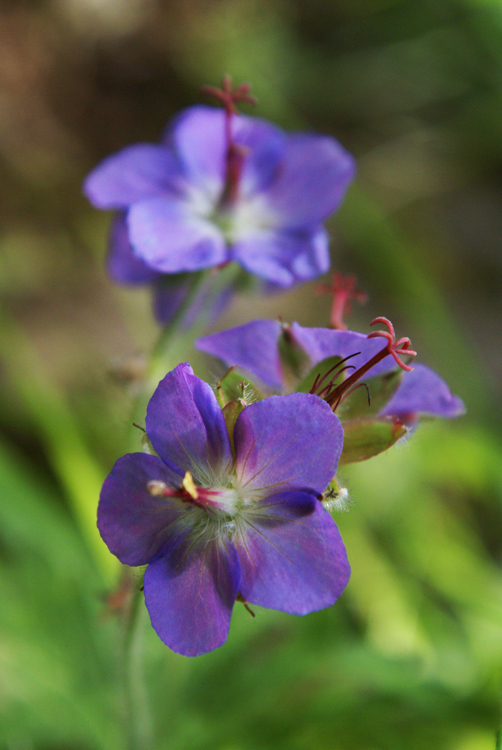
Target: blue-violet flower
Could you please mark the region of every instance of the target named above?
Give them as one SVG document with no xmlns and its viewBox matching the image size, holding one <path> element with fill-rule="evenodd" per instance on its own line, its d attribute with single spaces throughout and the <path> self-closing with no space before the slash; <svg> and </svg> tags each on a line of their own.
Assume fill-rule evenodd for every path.
<svg viewBox="0 0 502 750">
<path fill-rule="evenodd" d="M 281 336 L 286 335 L 291 346 L 299 348 L 306 360 L 307 367 L 313 367 L 329 357 L 350 358 L 347 362 L 356 372 L 384 349 L 380 338 L 346 330 L 336 330 L 324 328 L 305 328 L 295 322 L 290 326 L 283 326 L 279 321 L 267 320 L 257 320 L 249 323 L 201 338 L 196 343 L 197 348 L 220 359 L 228 366 L 236 366 L 258 378 L 267 388 L 279 393 L 287 391 L 286 375 L 280 353 Z M 413 425 L 420 415 L 427 415 L 453 418 L 463 414 L 465 410 L 462 400 L 451 393 L 446 383 L 430 368 L 422 364 L 417 364 L 402 374 L 402 379 L 394 392 L 379 413 L 380 417 L 396 418 L 405 424 Z M 397 369 L 395 358 L 390 353 L 370 369 L 364 372 L 364 376 L 370 378 Z"/>
<path fill-rule="evenodd" d="M 165 643 L 176 652 L 193 657 L 222 645 L 227 637 L 233 605 L 237 598 L 256 605 L 301 615 L 332 605 L 344 590 L 350 574 L 345 549 L 336 525 L 318 498 L 335 474 L 344 439 L 340 422 L 324 401 L 311 393 L 274 396 L 244 407 L 236 420 L 231 439 L 222 411 L 210 386 L 195 376 L 189 364 L 181 364 L 161 381 L 148 406 L 145 429 L 157 455 L 136 452 L 119 459 L 103 485 L 98 512 L 98 528 L 109 549 L 126 565 L 147 567 L 144 580 L 145 599 L 154 629 Z"/>
<path fill-rule="evenodd" d="M 161 294 L 165 275 L 196 271 L 235 261 L 252 274 L 283 287 L 318 276 L 329 268 L 328 237 L 321 223 L 338 207 L 355 172 L 354 160 L 334 138 L 304 133 L 289 135 L 264 120 L 235 114 L 231 91 L 229 105 L 223 110 L 205 106 L 195 106 L 184 111 L 171 122 L 159 145 L 143 143 L 128 147 L 107 158 L 88 175 L 83 190 L 95 207 L 120 211 L 111 232 L 111 251 L 108 264 L 113 279 L 127 283 L 154 283 Z"/>
</svg>

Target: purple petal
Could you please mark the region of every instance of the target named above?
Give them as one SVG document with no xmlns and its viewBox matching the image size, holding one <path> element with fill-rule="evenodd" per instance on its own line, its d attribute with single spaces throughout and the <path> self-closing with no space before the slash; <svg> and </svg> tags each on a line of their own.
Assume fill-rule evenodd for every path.
<svg viewBox="0 0 502 750">
<path fill-rule="evenodd" d="M 385 340 L 380 338 L 368 339 L 366 335 L 356 332 L 335 330 L 324 328 L 305 328 L 294 322 L 291 327 L 292 332 L 296 340 L 305 351 L 314 365 L 328 357 L 337 356 L 343 358 L 361 352 L 358 356 L 353 357 L 348 364 L 358 368 L 364 365 L 377 353 L 385 347 Z M 388 355 L 368 371 L 367 377 L 375 376 L 396 368 L 396 364 L 392 356 Z"/>
<path fill-rule="evenodd" d="M 147 482 L 151 480 L 159 480 L 172 487 L 179 486 L 179 479 L 158 457 L 140 453 L 126 455 L 117 461 L 104 483 L 102 488 L 98 510 L 98 527 L 101 535 L 111 552 L 117 556 L 122 563 L 133 566 L 147 564 L 156 556 L 172 532 L 173 525 L 183 512 L 178 506 L 167 498 L 152 496 L 147 489 Z"/>
<path fill-rule="evenodd" d="M 336 473 L 337 466 L 343 443 L 343 431 L 340 423 L 326 402 L 311 394 L 296 393 L 285 396 L 274 396 L 250 405 L 243 410 L 237 420 L 234 432 L 238 486 L 247 490 L 265 494 L 291 488 L 310 491 L 320 495 Z"/>
<path fill-rule="evenodd" d="M 171 150 L 165 146 L 152 144 L 137 144 L 126 148 L 107 158 L 89 174 L 84 183 L 84 192 L 93 205 L 102 209 L 123 209 L 144 198 L 167 194 L 178 195 L 182 181 L 182 174 L 180 165 Z"/>
<path fill-rule="evenodd" d="M 446 383 L 433 371 L 422 364 L 417 364 L 411 373 L 405 373 L 401 384 L 391 399 L 381 413 L 384 416 L 398 416 L 416 412 L 424 414 L 453 418 L 462 415 L 465 411 L 465 407 L 461 399 L 451 393 Z"/>
<path fill-rule="evenodd" d="M 110 277 L 117 282 L 127 284 L 141 284 L 151 282 L 160 277 L 158 272 L 150 268 L 145 262 L 134 255 L 132 248 L 129 241 L 125 216 L 119 215 L 112 223 L 110 232 L 109 249 L 109 253 L 107 259 L 107 267 Z"/>
<path fill-rule="evenodd" d="M 227 144 L 225 138 L 225 116 L 223 110 L 211 107 L 197 106 L 186 110 L 170 125 L 165 137 L 168 143 L 172 144 L 188 175 L 198 183 L 211 183 L 217 199 L 221 193 L 224 181 Z M 243 169 L 241 186 L 245 193 L 264 188 L 269 184 L 276 171 L 277 164 L 283 150 L 285 137 L 282 131 L 263 120 L 240 116 L 235 116 L 232 120 L 233 137 L 236 143 L 244 147 L 247 151 Z"/>
<path fill-rule="evenodd" d="M 234 547 L 228 540 L 216 539 L 209 533 L 194 543 L 192 537 L 179 538 L 167 552 L 147 568 L 144 580 L 145 600 L 151 619 L 153 627 L 163 642 L 175 652 L 188 656 L 197 656 L 221 646 L 227 638 L 232 610 L 239 589 L 240 567 Z"/>
<path fill-rule="evenodd" d="M 258 320 L 198 339 L 195 343 L 197 348 L 220 359 L 228 366 L 237 366 L 244 369 L 257 376 L 268 386 L 278 389 L 282 388 L 283 378 L 278 349 L 278 341 L 281 331 L 281 326 L 278 321 L 264 320 Z"/>
<path fill-rule="evenodd" d="M 240 592 L 248 602 L 261 606 L 281 610 L 292 614 L 303 615 L 332 605 L 345 589 L 350 575 L 350 569 L 344 545 L 336 525 L 329 514 L 313 496 L 298 492 L 288 492 L 270 496 L 261 501 L 257 508 L 245 516 L 246 524 L 234 541 L 239 557 L 242 574 Z"/>
<path fill-rule="evenodd" d="M 330 261 L 328 247 L 328 237 L 325 230 L 321 229 L 314 232 L 286 231 L 262 231 L 235 243 L 232 248 L 232 257 L 240 263 L 249 272 L 283 287 L 287 287 L 297 282 L 305 281 L 316 277 L 328 270 Z"/>
<path fill-rule="evenodd" d="M 223 236 L 219 229 L 209 221 L 194 214 L 186 201 L 176 200 L 163 197 L 157 197 L 144 200 L 134 204 L 129 211 L 127 220 L 130 240 L 136 254 L 155 270 L 166 274 L 197 270 L 211 267 L 225 262 L 229 257 Z"/>
<path fill-rule="evenodd" d="M 346 152 L 334 138 L 305 134 L 297 134 L 289 136 L 278 176 L 266 193 L 271 205 L 283 218 L 284 225 L 290 228 L 312 227 L 320 223 L 337 209 L 355 173 L 355 163 L 351 155 Z"/>
<path fill-rule="evenodd" d="M 146 428 L 149 437 L 157 453 L 174 471 L 183 476 L 186 470 L 191 472 L 196 482 L 205 486 L 214 486 L 219 475 L 228 472 L 232 459 L 232 455 L 228 433 L 222 411 L 210 386 L 195 376 L 189 364 L 180 364 L 160 382 L 147 407 Z"/>
</svg>

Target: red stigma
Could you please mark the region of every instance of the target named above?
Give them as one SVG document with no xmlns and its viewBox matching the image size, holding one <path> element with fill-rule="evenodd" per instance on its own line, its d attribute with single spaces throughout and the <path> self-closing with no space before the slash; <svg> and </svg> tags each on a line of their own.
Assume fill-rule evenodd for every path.
<svg viewBox="0 0 502 750">
<path fill-rule="evenodd" d="M 387 318 L 381 316 L 374 319 L 370 324 L 372 326 L 377 323 L 381 323 L 387 326 L 388 331 L 374 331 L 367 336 L 367 339 L 381 337 L 387 339 L 386 349 L 388 354 L 392 355 L 399 367 L 408 372 L 412 371 L 413 367 L 407 365 L 400 359 L 399 355 L 405 355 L 416 356 L 417 352 L 409 348 L 411 343 L 409 337 L 403 337 L 396 341 L 394 328 L 392 324 Z"/>
<path fill-rule="evenodd" d="M 347 330 L 347 327 L 343 320 L 350 312 L 351 308 L 351 301 L 356 300 L 362 304 L 366 302 L 368 298 L 367 294 L 362 290 L 356 289 L 356 285 L 357 281 L 355 275 L 344 275 L 339 272 L 334 272 L 332 279 L 330 283 L 317 285 L 315 289 L 316 293 L 327 293 L 331 294 L 333 299 L 330 317 L 330 324 L 334 329 L 343 330 Z"/>
<path fill-rule="evenodd" d="M 222 103 L 227 113 L 232 114 L 236 113 L 235 103 L 239 102 L 245 102 L 252 105 L 257 105 L 257 100 L 250 94 L 251 86 L 249 83 L 243 83 L 232 89 L 232 78 L 228 75 L 224 75 L 222 79 L 222 84 L 221 89 L 211 85 L 205 85 L 201 87 L 200 92 L 213 97 Z"/>
</svg>

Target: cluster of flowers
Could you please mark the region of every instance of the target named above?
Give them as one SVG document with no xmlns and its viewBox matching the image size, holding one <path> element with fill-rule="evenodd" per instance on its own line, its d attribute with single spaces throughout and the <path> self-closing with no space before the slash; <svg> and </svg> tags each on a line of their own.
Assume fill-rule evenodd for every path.
<svg viewBox="0 0 502 750">
<path fill-rule="evenodd" d="M 345 547 L 329 510 L 341 492 L 335 476 L 339 464 L 365 460 L 387 449 L 416 425 L 421 415 L 455 417 L 463 412 L 463 404 L 434 372 L 421 364 L 413 368 L 407 363 L 415 354 L 408 339 L 395 340 L 393 326 L 384 318 L 374 320 L 388 328 L 368 334 L 259 320 L 199 339 L 197 348 L 220 359 L 229 369 L 214 388 L 195 376 L 189 364 L 180 364 L 160 382 L 147 408 L 145 450 L 119 459 L 103 485 L 98 512 L 98 528 L 110 551 L 128 566 L 147 566 L 144 578 L 145 600 L 155 631 L 172 650 L 185 655 L 200 655 L 225 643 L 233 607 L 236 600 L 300 615 L 331 606 L 346 588 L 350 572 Z M 85 191 L 96 206 L 120 211 L 112 229 L 109 267 L 112 277 L 121 282 L 154 284 L 157 316 L 165 322 L 182 303 L 193 272 L 235 261 L 246 270 L 276 285 L 287 286 L 316 276 L 328 269 L 328 240 L 321 223 L 339 204 L 354 172 L 353 160 L 332 138 L 303 134 L 289 136 L 266 122 L 234 114 L 235 101 L 251 99 L 246 84 L 233 90 L 226 78 L 222 91 L 211 90 L 224 103 L 224 111 L 203 107 L 190 108 L 175 120 L 160 145 L 135 145 L 104 161 L 87 179 Z"/>
</svg>

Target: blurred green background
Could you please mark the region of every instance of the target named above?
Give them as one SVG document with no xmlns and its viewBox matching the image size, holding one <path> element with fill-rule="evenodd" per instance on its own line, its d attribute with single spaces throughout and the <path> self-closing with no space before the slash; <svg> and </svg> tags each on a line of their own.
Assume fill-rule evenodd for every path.
<svg viewBox="0 0 502 750">
<path fill-rule="evenodd" d="M 500 352 L 502 257 L 502 1 L 485 0 L 3 0 L 0 12 L 0 583 L 0 747 L 9 750 L 147 750 L 147 739 L 127 743 L 128 699 L 140 714 L 145 701 L 151 703 L 155 750 L 495 750 L 502 690 L 502 432 L 500 426 L 502 359 Z M 131 442 L 130 417 L 144 358 L 158 335 L 147 290 L 120 288 L 108 282 L 103 266 L 109 217 L 90 208 L 81 194 L 82 178 L 102 157 L 130 143 L 157 139 L 167 120 L 182 107 L 198 102 L 201 83 L 218 83 L 223 73 L 251 82 L 260 103 L 257 113 L 288 129 L 311 129 L 335 135 L 357 158 L 360 173 L 341 211 L 329 222 L 334 269 L 355 273 L 371 300 L 352 312 L 350 326 L 365 331 L 375 314 L 391 317 L 399 335 L 410 335 L 421 361 L 433 366 L 465 401 L 469 415 L 452 423 L 425 423 L 409 442 L 342 473 L 355 505 L 337 518 L 354 572 L 346 592 L 334 608 L 301 618 L 256 608 L 255 621 L 240 606 L 235 613 L 227 645 L 196 660 L 177 656 L 162 645 L 146 622 L 146 691 L 128 696 L 121 657 L 124 629 L 118 600 L 104 601 L 117 582 L 119 569 L 95 532 L 95 513 L 101 480 Z M 262 300 L 260 310 L 248 295 L 238 298 L 217 327 L 233 325 L 261 315 L 319 325 L 328 323 L 329 301 L 309 285 Z M 212 369 L 200 356 L 193 358 L 200 375 Z M 138 668 L 140 650 L 132 643 L 132 667 Z"/>
</svg>

